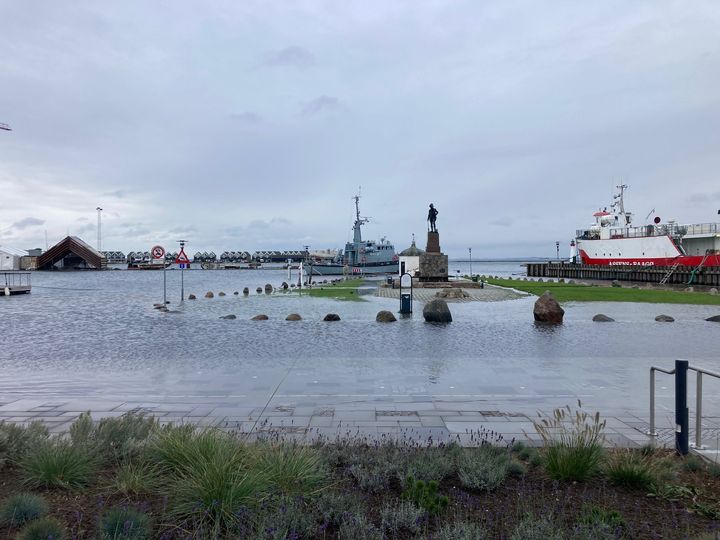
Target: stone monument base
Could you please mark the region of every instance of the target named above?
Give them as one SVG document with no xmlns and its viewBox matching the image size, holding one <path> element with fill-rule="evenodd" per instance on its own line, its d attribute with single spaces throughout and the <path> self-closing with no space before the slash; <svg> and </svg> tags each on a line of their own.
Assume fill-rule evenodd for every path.
<svg viewBox="0 0 720 540">
<path fill-rule="evenodd" d="M 448 256 L 441 253 L 426 253 L 420 254 L 419 267 L 419 280 L 422 282 L 448 282 Z"/>
</svg>

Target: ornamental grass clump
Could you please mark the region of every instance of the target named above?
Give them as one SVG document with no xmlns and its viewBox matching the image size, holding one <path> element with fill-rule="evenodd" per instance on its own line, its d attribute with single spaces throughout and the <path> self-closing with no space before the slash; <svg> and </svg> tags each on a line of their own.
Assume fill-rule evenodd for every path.
<svg viewBox="0 0 720 540">
<path fill-rule="evenodd" d="M 46 515 L 48 511 L 48 505 L 43 497 L 30 493 L 19 493 L 9 497 L 0 504 L 0 523 L 12 527 L 17 527 Z"/>
<path fill-rule="evenodd" d="M 545 464 L 546 471 L 554 479 L 564 481 L 584 481 L 597 471 L 602 460 L 605 437 L 604 432 L 606 421 L 600 419 L 599 412 L 591 415 L 582 410 L 582 404 L 578 400 L 578 408 L 574 414 L 570 407 L 560 408 L 554 410 L 552 417 L 544 417 L 538 412 L 539 420 L 533 422 L 534 428 L 543 441 Z"/>
<path fill-rule="evenodd" d="M 14 463 L 20 460 L 28 450 L 35 447 L 44 442 L 48 439 L 49 435 L 47 428 L 42 422 L 35 421 L 26 426 L 0 421 L 0 470 L 8 463 Z"/>
<path fill-rule="evenodd" d="M 56 519 L 51 517 L 44 517 L 32 522 L 22 529 L 18 536 L 18 540 L 64 540 L 66 537 L 64 526 Z"/>
<path fill-rule="evenodd" d="M 25 484 L 32 487 L 75 489 L 87 486 L 95 477 L 98 467 L 97 457 L 86 448 L 81 446 L 76 446 L 65 440 L 58 438 L 53 438 L 28 451 L 20 461 L 19 466 Z"/>
<path fill-rule="evenodd" d="M 146 418 L 143 414 L 128 413 L 116 418 L 103 418 L 98 423 L 93 422 L 89 412 L 82 414 L 70 427 L 69 432 L 73 444 L 87 447 L 107 460 L 124 461 L 137 457 L 141 452 L 149 438 L 158 428 L 157 420 L 151 417 Z"/>
<path fill-rule="evenodd" d="M 458 456 L 458 475 L 463 486 L 469 489 L 477 490 L 492 491 L 501 485 L 508 476 L 511 459 L 507 450 L 489 445 L 484 445 L 479 447 L 466 449 Z"/>
<path fill-rule="evenodd" d="M 605 473 L 609 480 L 612 484 L 632 489 L 650 490 L 657 484 L 658 480 L 659 466 L 659 462 L 651 456 L 642 455 L 642 453 L 628 450 L 619 450 L 609 457 L 605 466 Z"/>
<path fill-rule="evenodd" d="M 110 509 L 102 515 L 99 526 L 100 538 L 103 540 L 144 540 L 151 537 L 151 530 L 149 517 L 145 513 L 130 507 L 125 506 L 115 507 Z"/>
<path fill-rule="evenodd" d="M 322 489 L 327 482 L 328 474 L 325 463 L 317 449 L 293 443 L 284 443 L 274 444 L 264 443 L 255 448 L 257 456 L 254 467 L 266 471 L 270 489 L 286 495 L 307 495 Z"/>
<path fill-rule="evenodd" d="M 151 465 L 143 463 L 141 464 L 129 462 L 125 463 L 121 463 L 115 471 L 114 475 L 108 483 L 108 489 L 112 492 L 121 494 L 126 496 L 151 493 L 160 483 L 160 479 L 157 470 Z"/>
</svg>

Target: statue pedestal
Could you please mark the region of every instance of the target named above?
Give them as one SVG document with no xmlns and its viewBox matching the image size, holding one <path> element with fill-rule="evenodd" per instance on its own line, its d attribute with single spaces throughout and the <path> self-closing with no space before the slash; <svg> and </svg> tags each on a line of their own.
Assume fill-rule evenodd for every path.
<svg viewBox="0 0 720 540">
<path fill-rule="evenodd" d="M 428 233 L 426 248 L 426 252 L 421 254 L 419 258 L 419 280 L 422 282 L 448 282 L 448 256 L 443 254 L 440 249 L 439 236 L 439 232 L 432 231 Z"/>
</svg>

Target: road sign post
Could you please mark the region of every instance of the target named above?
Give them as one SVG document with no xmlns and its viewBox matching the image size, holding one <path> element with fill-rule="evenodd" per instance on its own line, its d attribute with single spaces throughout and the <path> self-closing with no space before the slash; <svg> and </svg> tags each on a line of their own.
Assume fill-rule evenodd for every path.
<svg viewBox="0 0 720 540">
<path fill-rule="evenodd" d="M 167 298 L 166 275 L 166 266 L 164 261 L 165 251 L 163 247 L 159 245 L 155 245 L 151 250 L 151 256 L 154 261 L 162 259 L 163 269 L 163 306 L 167 305 Z"/>
<path fill-rule="evenodd" d="M 184 269 L 190 267 L 190 263 L 189 259 L 185 253 L 184 248 L 186 242 L 184 239 L 179 241 L 181 249 L 175 261 L 179 266 L 181 270 L 181 303 L 184 299 Z"/>
</svg>

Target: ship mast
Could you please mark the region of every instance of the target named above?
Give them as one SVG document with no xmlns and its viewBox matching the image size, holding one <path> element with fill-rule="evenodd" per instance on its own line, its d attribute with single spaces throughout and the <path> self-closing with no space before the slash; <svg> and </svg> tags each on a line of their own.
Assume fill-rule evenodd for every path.
<svg viewBox="0 0 720 540">
<path fill-rule="evenodd" d="M 629 215 L 625 213 L 624 202 L 624 192 L 629 186 L 625 184 L 615 186 L 619 191 L 619 193 L 613 196 L 615 200 L 612 206 L 616 209 L 618 214 L 622 215 L 625 221 L 625 225 L 629 225 L 631 220 Z"/>
<path fill-rule="evenodd" d="M 360 194 L 353 197 L 355 202 L 356 210 L 356 218 L 353 229 L 354 229 L 354 234 L 353 243 L 357 245 L 358 244 L 362 243 L 361 232 L 361 224 L 367 223 L 368 219 L 360 217 L 359 204 Z"/>
</svg>

